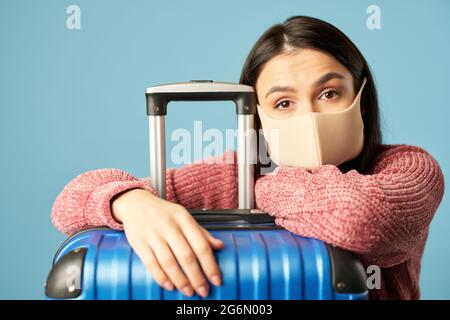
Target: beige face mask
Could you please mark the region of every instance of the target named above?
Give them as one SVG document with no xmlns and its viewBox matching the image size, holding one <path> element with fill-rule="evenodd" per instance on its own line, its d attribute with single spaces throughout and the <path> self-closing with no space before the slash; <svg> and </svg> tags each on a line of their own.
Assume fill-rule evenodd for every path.
<svg viewBox="0 0 450 320">
<path fill-rule="evenodd" d="M 311 112 L 287 119 L 274 119 L 268 116 L 258 104 L 257 108 L 263 129 L 263 133 L 268 145 L 268 152 L 271 160 L 279 166 L 297 166 L 312 169 L 325 164 L 332 164 L 337 166 L 358 156 L 362 150 L 364 143 L 364 127 L 361 114 L 360 97 L 367 79 L 364 79 L 360 89 L 352 105 L 342 111 L 326 113 Z"/>
</svg>

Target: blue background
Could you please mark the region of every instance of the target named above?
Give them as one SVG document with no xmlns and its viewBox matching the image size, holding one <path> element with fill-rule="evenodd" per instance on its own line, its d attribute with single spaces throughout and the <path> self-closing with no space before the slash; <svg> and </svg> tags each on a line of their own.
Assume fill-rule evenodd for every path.
<svg viewBox="0 0 450 320">
<path fill-rule="evenodd" d="M 54 252 L 65 237 L 53 228 L 50 221 L 50 211 L 54 200 L 65 184 L 82 172 L 99 168 L 111 167 L 124 169 L 140 177 L 148 176 L 148 133 L 144 93 L 146 87 L 162 83 L 200 79 L 210 79 L 237 82 L 244 60 L 255 41 L 268 27 L 293 15 L 311 15 L 335 24 L 355 42 L 371 65 L 379 92 L 384 143 L 404 143 L 418 145 L 429 151 L 439 162 L 447 179 L 450 172 L 448 76 L 450 69 L 450 1 L 441 0 L 401 1 L 236 1 L 81 1 L 11 1 L 0 0 L 0 167 L 2 171 L 0 189 L 0 249 L 2 253 L 0 269 L 0 298 L 43 299 L 43 286 Z M 432 223 L 423 262 L 421 278 L 422 298 L 450 299 L 449 205 L 447 193 Z M 219 104 L 214 112 L 205 112 L 204 105 L 176 103 L 169 111 L 168 132 L 177 127 L 192 129 L 194 120 L 205 119 L 204 127 L 235 128 L 234 111 L 225 103 Z M 67 30 L 66 25 L 66 9 L 71 3 L 81 7 L 81 30 Z M 367 7 L 376 3 L 381 9 L 382 30 L 370 30 L 366 27 Z"/>
</svg>

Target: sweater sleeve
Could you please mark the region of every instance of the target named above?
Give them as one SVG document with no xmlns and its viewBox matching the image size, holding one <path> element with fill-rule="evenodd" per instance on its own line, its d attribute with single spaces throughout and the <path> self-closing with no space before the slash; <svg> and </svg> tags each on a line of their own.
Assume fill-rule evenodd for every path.
<svg viewBox="0 0 450 320">
<path fill-rule="evenodd" d="M 403 145 L 399 145 L 382 152 L 377 158 L 371 174 L 361 175 L 355 169 L 343 174 L 335 165 L 324 165 L 309 172 L 303 168 L 293 167 L 277 167 L 272 175 L 267 175 L 258 179 L 255 186 L 255 197 L 257 206 L 275 217 L 278 224 L 301 236 L 317 238 L 336 246 L 358 253 L 366 263 L 376 263 L 381 267 L 388 267 L 401 263 L 409 258 L 418 242 L 427 234 L 430 222 L 441 201 L 444 191 L 444 180 L 442 172 L 436 160 L 424 150 L 418 147 Z"/>
<path fill-rule="evenodd" d="M 68 183 L 57 197 L 52 207 L 51 214 L 52 223 L 60 231 L 68 235 L 93 227 L 105 226 L 120 230 L 124 227 L 112 217 L 110 203 L 115 196 L 125 191 L 136 188 L 146 189 L 156 195 L 156 191 L 151 187 L 149 178 L 140 179 L 123 170 L 109 168 L 89 171 L 78 176 Z M 201 208 L 212 207 L 224 208 L 236 206 L 237 201 L 236 188 L 237 184 L 236 180 L 237 174 L 235 163 L 237 154 L 230 149 L 222 155 L 193 163 L 181 168 L 171 168 L 166 171 L 166 189 L 168 201 L 179 203 L 188 208 Z"/>
<path fill-rule="evenodd" d="M 57 197 L 52 207 L 51 214 L 51 219 L 54 226 L 60 231 L 68 235 L 74 234 L 79 231 L 94 227 L 106 226 L 120 230 L 124 228 L 112 217 L 110 205 L 111 199 L 122 192 L 136 188 L 140 188 L 148 190 L 154 194 L 157 192 L 149 185 L 149 181 L 137 178 L 125 171 L 118 169 L 108 168 L 89 171 L 78 176 L 69 182 Z"/>
</svg>

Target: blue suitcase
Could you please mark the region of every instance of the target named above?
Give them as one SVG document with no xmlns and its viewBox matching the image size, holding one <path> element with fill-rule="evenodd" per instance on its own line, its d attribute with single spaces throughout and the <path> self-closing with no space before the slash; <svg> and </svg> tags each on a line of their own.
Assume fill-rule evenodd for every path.
<svg viewBox="0 0 450 320">
<path fill-rule="evenodd" d="M 219 214 L 209 213 L 203 216 L 193 213 L 197 220 L 215 236 L 224 241 L 224 249 L 214 252 L 223 275 L 223 284 L 219 287 L 211 286 L 210 294 L 206 299 L 222 300 L 231 299 L 253 300 L 258 299 L 313 299 L 360 300 L 368 297 L 364 268 L 354 255 L 315 239 L 301 237 L 279 228 L 264 214 L 250 222 L 244 219 L 237 212 L 235 222 L 229 218 L 234 216 L 232 210 L 222 210 Z M 55 299 L 134 299 L 145 300 L 204 299 L 198 296 L 186 297 L 177 290 L 169 291 L 162 288 L 153 280 L 129 245 L 123 232 L 104 228 L 83 231 L 68 239 L 56 254 L 52 270 L 48 278 L 46 289 L 47 297 Z"/>
<path fill-rule="evenodd" d="M 168 291 L 158 286 L 129 245 L 124 232 L 105 228 L 100 228 L 83 231 L 67 239 L 56 253 L 51 270 L 47 279 L 45 292 L 48 299 L 124 299 L 172 300 L 177 299 L 240 299 L 246 300 L 263 299 L 311 299 L 362 300 L 368 298 L 365 269 L 352 253 L 327 244 L 319 240 L 297 236 L 275 225 L 273 217 L 257 209 L 253 209 L 254 201 L 253 159 L 251 156 L 256 154 L 254 136 L 245 133 L 253 126 L 253 117 L 256 111 L 256 101 L 251 87 L 236 84 L 205 81 L 163 85 L 147 89 L 147 110 L 150 122 L 150 145 L 152 186 L 156 189 L 161 197 L 165 197 L 165 146 L 164 119 L 168 102 L 175 100 L 234 100 L 238 116 L 238 143 L 239 209 L 188 209 L 196 220 L 225 244 L 223 249 L 214 252 L 222 273 L 223 283 L 220 287 L 211 286 L 210 294 L 205 298 L 196 295 L 189 298 L 176 291 Z"/>
</svg>

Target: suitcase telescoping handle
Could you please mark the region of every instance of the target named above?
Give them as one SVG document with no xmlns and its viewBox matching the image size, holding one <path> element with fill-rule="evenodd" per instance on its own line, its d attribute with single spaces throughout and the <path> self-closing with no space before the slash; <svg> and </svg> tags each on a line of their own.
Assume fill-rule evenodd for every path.
<svg viewBox="0 0 450 320">
<path fill-rule="evenodd" d="M 152 187 L 156 189 L 161 198 L 166 199 L 166 157 L 165 134 L 165 119 L 168 103 L 172 101 L 225 101 L 230 100 L 235 103 L 238 122 L 238 145 L 237 149 L 238 159 L 238 195 L 239 209 L 254 209 L 254 163 L 256 163 L 256 136 L 250 132 L 254 127 L 254 116 L 256 112 L 256 97 L 253 87 L 240 84 L 224 82 L 216 82 L 209 80 L 194 80 L 189 82 L 173 83 L 155 86 L 146 89 L 147 113 L 149 120 L 150 160 L 150 174 Z"/>
</svg>

